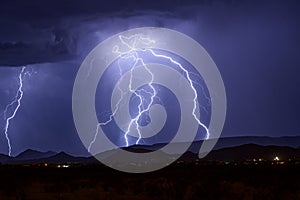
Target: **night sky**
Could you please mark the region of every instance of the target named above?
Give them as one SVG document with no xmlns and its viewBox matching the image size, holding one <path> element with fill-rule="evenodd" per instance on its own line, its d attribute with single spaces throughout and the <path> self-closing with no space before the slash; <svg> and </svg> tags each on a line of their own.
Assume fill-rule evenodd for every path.
<svg viewBox="0 0 300 200">
<path fill-rule="evenodd" d="M 85 155 L 86 151 L 77 134 L 72 115 L 72 90 L 77 71 L 82 61 L 93 48 L 108 37 L 119 32 L 133 28 L 150 26 L 171 28 L 188 35 L 200 43 L 207 51 L 216 63 L 223 78 L 227 95 L 227 118 L 221 137 L 238 136 L 291 136 L 300 135 L 300 76 L 300 4 L 295 1 L 221 1 L 185 1 L 181 0 L 155 1 L 121 0 L 99 1 L 72 0 L 18 1 L 5 0 L 0 2 L 0 111 L 2 112 L 14 96 L 18 88 L 18 77 L 22 66 L 27 66 L 26 70 L 30 72 L 31 76 L 24 76 L 24 97 L 19 111 L 15 119 L 11 121 L 9 132 L 13 148 L 12 154 L 15 155 L 28 148 L 45 151 L 49 150 L 66 152 L 77 155 Z M 1 115 L 0 122 L 0 153 L 7 154 L 7 144 L 4 134 L 5 119 Z"/>
</svg>

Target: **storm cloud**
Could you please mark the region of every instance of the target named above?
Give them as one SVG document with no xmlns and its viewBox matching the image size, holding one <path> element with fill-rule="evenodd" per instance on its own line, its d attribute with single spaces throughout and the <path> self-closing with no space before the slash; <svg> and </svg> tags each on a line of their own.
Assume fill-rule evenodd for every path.
<svg viewBox="0 0 300 200">
<path fill-rule="evenodd" d="M 178 0 L 174 1 L 169 0 L 165 1 L 139 1 L 135 0 L 125 1 L 120 0 L 104 1 L 93 0 L 89 1 L 79 0 L 75 1 L 63 0 L 62 1 L 56 0 L 38 1 L 30 0 L 28 1 L 2 1 L 0 8 L 0 66 L 20 66 L 37 63 L 60 62 L 79 60 L 83 58 L 94 46 L 112 34 L 131 28 L 145 26 L 151 26 L 172 28 L 180 31 L 184 31 L 188 34 L 195 36 L 199 35 L 199 29 L 204 28 L 206 23 L 210 23 L 214 27 L 208 27 L 214 29 L 219 26 L 224 26 L 234 18 L 243 17 L 249 15 L 256 15 L 257 9 L 246 2 L 234 1 L 182 1 Z M 224 16 L 221 22 L 217 19 Z M 258 6 L 264 6 L 261 2 Z M 216 18 L 218 23 L 213 22 Z"/>
<path fill-rule="evenodd" d="M 76 60 L 86 53 L 86 49 L 90 50 L 95 44 L 116 30 L 115 26 L 119 26 L 117 30 L 124 30 L 132 26 L 137 26 L 142 23 L 154 26 L 164 26 L 168 23 L 168 19 L 176 17 L 172 11 L 168 11 L 169 7 L 177 12 L 178 5 L 174 1 L 169 1 L 158 3 L 151 1 L 145 1 L 145 4 L 135 1 L 124 1 L 118 0 L 103 2 L 94 0 L 88 2 L 83 0 L 75 1 L 64 0 L 39 1 L 29 0 L 31 1 L 5 1 L 1 3 L 0 12 L 0 66 L 19 66 L 37 63 L 41 63 Z"/>
</svg>

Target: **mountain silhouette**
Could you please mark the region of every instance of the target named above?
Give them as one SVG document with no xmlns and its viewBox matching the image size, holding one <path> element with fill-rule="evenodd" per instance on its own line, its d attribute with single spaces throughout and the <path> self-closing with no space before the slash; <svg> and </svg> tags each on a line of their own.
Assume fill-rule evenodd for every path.
<svg viewBox="0 0 300 200">
<path fill-rule="evenodd" d="M 8 163 L 9 162 L 11 158 L 9 156 L 2 154 L 0 154 L 0 163 Z"/>
<path fill-rule="evenodd" d="M 239 161 L 262 158 L 265 160 L 273 160 L 276 156 L 283 160 L 300 160 L 300 150 L 299 146 L 300 142 L 300 137 L 283 137 L 279 138 L 259 137 L 236 137 L 232 138 L 221 138 L 218 142 L 215 149 L 208 154 L 205 158 L 201 159 L 198 158 L 198 152 L 203 141 L 199 141 L 193 142 L 187 152 L 182 155 L 179 159 L 179 161 L 188 162 L 192 162 L 196 160 L 209 161 Z M 47 163 L 51 164 L 70 163 L 77 163 L 81 164 L 88 163 L 98 163 L 96 158 L 107 161 L 113 160 L 116 162 L 125 163 L 132 162 L 126 158 L 121 158 L 116 154 L 117 150 L 116 149 L 96 154 L 95 157 L 90 156 L 88 157 L 83 157 L 73 156 L 63 152 L 58 153 L 50 151 L 44 152 L 29 149 L 14 157 L 10 157 L 6 155 L 0 154 L 0 164 L 34 164 Z M 159 151 L 155 157 L 151 157 L 151 162 L 161 162 L 165 159 L 173 160 L 179 154 L 175 151 L 166 153 L 159 149 L 167 144 L 161 143 L 160 144 L 150 145 L 135 145 L 121 149 L 131 152 L 138 153 L 147 153 L 153 151 Z M 179 147 L 186 144 L 184 143 L 175 143 L 173 147 Z"/>
<path fill-rule="evenodd" d="M 295 160 L 300 160 L 300 149 L 292 148 L 293 147 L 271 146 L 262 146 L 254 144 L 245 144 L 247 145 L 242 145 L 240 146 L 221 149 L 210 152 L 203 160 L 226 160 L 239 161 L 257 159 L 261 158 L 265 160 L 272 160 L 276 157 L 278 157 L 282 160 L 286 160 L 290 159 Z"/>
<path fill-rule="evenodd" d="M 53 156 L 58 153 L 52 151 L 42 152 L 34 150 L 29 149 L 21 153 L 17 156 L 16 155 L 15 159 L 20 160 L 26 160 L 37 159 L 46 158 L 52 156 Z"/>
<path fill-rule="evenodd" d="M 243 145 L 248 144 L 255 144 L 263 146 L 286 146 L 294 148 L 299 148 L 300 140 L 300 136 L 291 136 L 277 137 L 255 136 L 241 136 L 239 137 L 229 137 L 219 138 L 219 139 L 214 148 L 214 150 L 222 149 L 230 147 L 234 147 Z M 147 145 L 140 145 L 132 146 L 132 148 L 140 148 L 140 146 L 143 146 L 143 149 L 148 150 L 154 151 L 160 149 L 166 145 L 168 143 L 157 143 L 159 144 Z M 194 153 L 198 153 L 203 142 L 204 141 L 194 141 L 187 150 Z M 173 154 L 179 153 L 179 151 L 177 152 L 176 153 L 176 149 L 181 149 L 181 146 L 187 144 L 183 142 L 179 143 L 175 143 L 172 145 L 179 147 L 174 150 Z"/>
</svg>

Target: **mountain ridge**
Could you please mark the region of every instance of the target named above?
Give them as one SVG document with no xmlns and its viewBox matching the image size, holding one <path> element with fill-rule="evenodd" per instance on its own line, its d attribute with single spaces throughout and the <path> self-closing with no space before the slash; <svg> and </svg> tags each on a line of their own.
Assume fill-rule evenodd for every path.
<svg viewBox="0 0 300 200">
<path fill-rule="evenodd" d="M 300 136 L 286 136 L 277 138 L 264 136 L 263 137 L 251 136 L 243 136 L 239 137 L 234 137 L 220 138 L 215 147 L 203 160 L 215 160 L 220 159 L 235 160 L 250 159 L 250 157 L 259 157 L 259 154 L 254 152 L 262 152 L 270 159 L 276 155 L 272 152 L 283 152 L 283 158 L 288 157 L 292 157 L 300 160 Z M 56 152 L 52 151 L 42 152 L 35 150 L 28 149 L 14 157 L 10 157 L 0 153 L 0 163 L 5 164 L 27 164 L 50 163 L 54 164 L 65 163 L 94 163 L 99 162 L 92 156 L 74 156 L 64 152 Z M 163 143 L 151 145 L 135 145 L 128 147 L 120 148 L 124 150 L 137 153 L 146 153 L 159 150 L 167 144 Z M 203 141 L 196 141 L 191 144 L 186 153 L 182 155 L 180 159 L 185 161 L 198 159 L 198 153 Z M 94 156 L 103 159 L 115 156 L 116 149 L 97 154 Z M 178 154 L 174 153 L 167 153 L 171 157 Z M 187 143 L 176 143 L 173 145 L 183 145 Z"/>
</svg>

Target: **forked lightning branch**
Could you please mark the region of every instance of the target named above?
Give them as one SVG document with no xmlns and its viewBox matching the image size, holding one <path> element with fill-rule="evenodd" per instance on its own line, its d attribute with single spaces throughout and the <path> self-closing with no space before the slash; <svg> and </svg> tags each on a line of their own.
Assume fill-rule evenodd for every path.
<svg viewBox="0 0 300 200">
<path fill-rule="evenodd" d="M 29 74 L 25 72 L 26 68 L 27 67 L 22 67 L 18 77 L 18 83 L 19 85 L 16 94 L 12 100 L 6 107 L 3 113 L 3 116 L 5 121 L 4 134 L 7 141 L 8 149 L 8 155 L 11 156 L 12 146 L 10 138 L 9 131 L 11 120 L 13 120 L 15 117 L 21 105 L 24 92 L 23 89 L 23 81 L 24 75 Z"/>
<path fill-rule="evenodd" d="M 147 51 L 153 56 L 158 58 L 162 58 L 167 60 L 179 67 L 182 72 L 186 77 L 191 88 L 193 92 L 193 109 L 191 113 L 190 113 L 198 124 L 205 129 L 205 139 L 209 139 L 210 135 L 208 127 L 203 123 L 197 115 L 196 112 L 198 105 L 198 93 L 195 87 L 189 71 L 180 63 L 170 56 L 162 54 L 156 53 L 150 46 L 156 42 L 153 40 L 140 34 L 136 34 L 129 37 L 124 36 L 120 35 L 119 37 L 120 45 L 126 46 L 128 50 L 122 52 L 119 45 L 114 46 L 112 53 L 117 54 L 119 59 L 126 59 L 130 58 L 133 59 L 133 63 L 130 69 L 130 77 L 129 81 L 128 90 L 138 98 L 139 102 L 137 106 L 138 110 L 137 116 L 131 119 L 127 127 L 124 135 L 124 139 L 127 147 L 131 144 L 129 144 L 128 136 L 133 129 L 138 133 L 138 137 L 135 144 L 139 144 L 143 137 L 140 127 L 139 122 L 143 114 L 149 111 L 152 105 L 157 94 L 155 87 L 153 86 L 154 76 L 155 76 L 147 65 L 142 57 L 139 52 L 143 52 Z M 142 66 L 151 77 L 150 81 L 147 84 L 151 90 L 146 93 L 150 94 L 150 103 L 146 100 L 140 91 L 134 89 L 132 85 L 133 80 L 134 76 L 134 71 L 138 66 Z M 96 141 L 100 126 L 105 126 L 112 121 L 114 116 L 118 111 L 121 102 L 125 92 L 118 85 L 117 87 L 121 94 L 120 98 L 114 107 L 112 113 L 106 121 L 98 123 L 93 139 L 90 143 L 88 149 L 90 153 L 92 146 Z M 123 78 L 122 73 L 122 67 L 119 61 L 118 66 L 121 78 Z M 150 47 L 148 48 L 140 48 L 137 46 L 141 43 L 145 45 Z M 148 106 L 142 106 L 146 104 Z"/>
<path fill-rule="evenodd" d="M 216 65 L 202 46 L 196 41 L 184 34 L 171 29 L 154 27 L 144 27 L 129 30 L 113 35 L 97 45 L 87 56 L 82 63 L 77 74 L 73 87 L 72 108 L 74 121 L 79 137 L 88 151 L 104 164 L 112 168 L 125 172 L 142 173 L 157 170 L 166 166 L 173 162 L 186 152 L 191 144 L 198 136 L 204 139 L 198 154 L 200 159 L 211 151 L 219 138 L 224 125 L 226 113 L 226 95 L 223 81 Z M 170 140 L 158 150 L 146 153 L 137 153 L 124 150 L 121 146 L 144 145 L 160 142 L 165 139 L 165 133 Z M 114 156 L 105 157 L 97 157 L 98 153 L 114 149 Z M 205 93 L 208 89 L 210 110 L 202 109 L 203 99 L 208 99 Z M 101 101 L 95 100 L 99 85 L 101 89 Z M 177 152 L 172 159 L 168 159 L 168 152 Z M 202 116 L 202 111 L 207 111 L 209 124 L 206 124 L 206 115 Z M 121 161 L 133 163 L 129 165 L 118 165 Z M 155 158 L 160 159 L 159 163 L 153 162 Z M 184 141 L 180 146 L 175 144 Z M 111 111 L 107 117 L 107 110 Z"/>
</svg>

